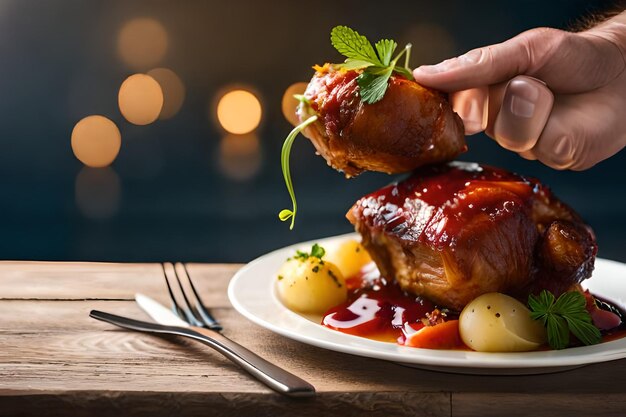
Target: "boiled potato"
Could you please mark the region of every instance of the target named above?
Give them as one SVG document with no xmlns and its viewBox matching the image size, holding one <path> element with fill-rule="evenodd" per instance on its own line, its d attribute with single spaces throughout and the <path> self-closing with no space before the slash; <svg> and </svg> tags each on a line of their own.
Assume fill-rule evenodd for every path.
<svg viewBox="0 0 626 417">
<path fill-rule="evenodd" d="M 332 263 L 337 266 L 345 278 L 349 278 L 358 274 L 362 267 L 371 262 L 372 260 L 370 256 L 361 243 L 355 240 L 349 240 L 329 245 L 325 245 L 326 252 L 323 259 Z"/>
<path fill-rule="evenodd" d="M 501 293 L 489 293 L 477 297 L 464 308 L 460 316 L 459 329 L 462 340 L 469 347 L 476 351 L 489 352 L 503 352 L 526 351 L 535 349 L 546 342 L 546 332 L 542 323 L 531 318 L 529 309 L 516 299 Z"/>
<path fill-rule="evenodd" d="M 347 291 L 343 275 L 337 266 L 327 261 L 322 261 L 319 257 L 310 256 L 306 259 L 292 258 L 286 261 L 278 272 L 277 283 L 278 294 L 282 302 L 290 309 L 298 312 L 322 314 L 330 308 L 347 300 Z"/>
</svg>

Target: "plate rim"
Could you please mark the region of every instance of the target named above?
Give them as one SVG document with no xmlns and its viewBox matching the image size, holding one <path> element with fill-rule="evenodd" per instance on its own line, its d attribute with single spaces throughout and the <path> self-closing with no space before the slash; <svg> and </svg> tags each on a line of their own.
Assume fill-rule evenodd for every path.
<svg viewBox="0 0 626 417">
<path fill-rule="evenodd" d="M 277 255 L 320 242 L 354 238 L 361 239 L 357 233 L 348 233 L 300 242 L 276 249 L 256 258 L 239 269 L 230 280 L 227 291 L 228 297 L 235 310 L 254 323 L 275 333 L 296 341 L 329 350 L 360 356 L 379 359 L 404 364 L 450 369 L 454 368 L 469 369 L 491 369 L 495 370 L 531 368 L 538 370 L 542 368 L 568 368 L 626 358 L 626 337 L 596 345 L 576 347 L 560 350 L 521 352 L 502 352 L 498 353 L 452 350 L 440 350 L 409 347 L 397 345 L 389 342 L 382 342 L 334 331 L 312 321 L 288 309 L 275 298 L 273 289 L 261 287 L 261 291 L 266 292 L 272 303 L 281 307 L 282 312 L 306 325 L 311 325 L 328 333 L 329 340 L 298 333 L 280 326 L 259 316 L 249 309 L 245 302 L 241 301 L 236 292 L 239 282 L 258 267 Z M 608 259 L 596 258 L 596 262 L 609 264 L 626 269 L 626 264 Z M 359 341 L 359 346 L 349 343 Z M 272 278 L 267 278 L 270 286 Z"/>
</svg>

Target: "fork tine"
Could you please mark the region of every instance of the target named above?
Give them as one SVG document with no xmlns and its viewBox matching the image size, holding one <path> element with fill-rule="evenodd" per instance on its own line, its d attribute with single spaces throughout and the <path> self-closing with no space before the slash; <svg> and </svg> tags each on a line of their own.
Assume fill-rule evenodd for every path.
<svg viewBox="0 0 626 417">
<path fill-rule="evenodd" d="M 169 280 L 168 266 L 174 267 L 171 263 L 164 263 L 161 265 L 163 270 L 165 280 L 170 298 L 172 302 L 172 309 L 181 319 L 185 319 L 185 315 L 178 303 L 174 295 L 172 287 Z"/>
<path fill-rule="evenodd" d="M 175 264 L 175 271 L 179 280 L 182 276 L 190 286 L 194 301 L 195 307 L 194 311 L 196 316 L 200 316 L 204 325 L 210 329 L 218 331 L 224 329 L 212 315 L 202 301 L 189 274 L 185 265 L 179 262 Z"/>
<path fill-rule="evenodd" d="M 174 265 L 168 262 L 162 265 L 169 294 L 173 304 L 173 309 L 178 316 L 182 319 L 193 325 L 202 325 L 200 320 L 193 312 L 184 291 L 182 284 L 177 275 Z M 182 297 L 184 304 L 177 299 L 174 287 L 178 287 L 180 293 Z M 169 281 L 174 279 L 177 281 L 177 285 Z"/>
</svg>

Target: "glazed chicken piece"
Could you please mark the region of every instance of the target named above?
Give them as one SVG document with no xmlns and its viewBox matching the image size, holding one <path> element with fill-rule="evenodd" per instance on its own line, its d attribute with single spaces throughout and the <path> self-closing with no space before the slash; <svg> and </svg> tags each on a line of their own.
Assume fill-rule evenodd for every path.
<svg viewBox="0 0 626 417">
<path fill-rule="evenodd" d="M 392 75 L 383 99 L 373 104 L 366 104 L 361 101 L 357 81 L 359 72 L 336 69 L 327 63 L 322 67 L 318 67 L 304 94 L 310 104 L 303 103 L 298 109 L 298 117 L 302 121 L 313 115 L 318 115 L 318 120 L 306 128 L 303 134 L 311 140 L 317 150 L 333 168 L 344 172 L 347 177 L 355 176 L 366 170 L 394 173 L 407 172 L 423 165 L 449 161 L 466 150 L 463 125 L 459 116 L 453 111 L 444 94 L 427 88 L 400 76 Z"/>
<path fill-rule="evenodd" d="M 535 180 L 492 167 L 457 162 L 419 169 L 402 182 L 390 185 L 363 197 L 352 207 L 347 216 L 362 236 L 364 244 L 384 276 L 395 279 L 404 290 L 427 298 L 444 307 L 459 311 L 471 300 L 487 292 L 502 292 L 526 301 L 528 295 L 547 288 L 557 296 L 566 291 L 577 288 L 579 283 L 591 275 L 597 248 L 593 234 L 576 213 L 553 196 L 549 189 Z"/>
</svg>

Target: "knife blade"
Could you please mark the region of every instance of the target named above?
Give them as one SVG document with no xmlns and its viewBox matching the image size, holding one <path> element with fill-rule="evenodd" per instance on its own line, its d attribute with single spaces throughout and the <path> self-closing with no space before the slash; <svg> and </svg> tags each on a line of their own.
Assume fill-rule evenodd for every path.
<svg viewBox="0 0 626 417">
<path fill-rule="evenodd" d="M 188 323 L 181 319 L 172 311 L 153 299 L 141 293 L 137 293 L 135 296 L 135 300 L 142 310 L 148 314 L 155 321 L 160 324 L 169 326 L 190 327 Z"/>
</svg>

